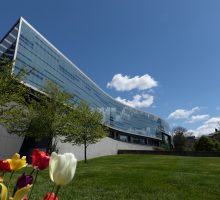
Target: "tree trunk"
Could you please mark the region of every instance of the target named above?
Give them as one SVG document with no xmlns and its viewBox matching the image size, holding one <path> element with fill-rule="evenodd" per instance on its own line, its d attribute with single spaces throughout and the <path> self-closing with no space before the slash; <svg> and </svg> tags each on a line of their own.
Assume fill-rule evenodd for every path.
<svg viewBox="0 0 220 200">
<path fill-rule="evenodd" d="M 87 147 L 86 140 L 84 140 L 84 162 L 87 163 Z"/>
<path fill-rule="evenodd" d="M 52 152 L 52 148 L 53 144 L 52 146 L 53 139 L 54 138 L 50 137 L 49 136 L 48 141 L 46 152 L 47 153 L 50 155 Z"/>
</svg>

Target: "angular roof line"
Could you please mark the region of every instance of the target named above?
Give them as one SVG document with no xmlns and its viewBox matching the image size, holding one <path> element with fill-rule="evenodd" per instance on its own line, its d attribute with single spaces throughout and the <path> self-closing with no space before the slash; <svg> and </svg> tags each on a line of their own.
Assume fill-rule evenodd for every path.
<svg viewBox="0 0 220 200">
<path fill-rule="evenodd" d="M 112 99 L 114 100 L 116 100 L 104 91 L 90 78 L 83 72 L 69 59 L 59 50 L 49 41 L 38 31 L 29 23 L 22 17 L 20 17 L 20 20 L 27 24 L 30 28 L 38 34 L 52 47 L 61 55 L 71 64 L 78 69 L 80 73 L 81 73 L 87 78 L 96 86 L 104 93 Z"/>
<path fill-rule="evenodd" d="M 127 105 L 123 103 L 118 101 L 115 99 L 102 89 L 90 78 L 83 72 L 69 59 L 59 50 L 50 42 L 38 31 L 28 22 L 21 16 L 20 18 L 20 22 L 24 22 L 26 24 L 34 31 L 42 37 L 45 41 L 47 43 L 52 47 L 62 56 L 79 71 L 83 75 L 90 81 L 100 90 L 106 95 L 114 101 L 118 102 L 120 104 L 129 108 L 131 108 L 140 112 L 142 112 L 146 114 L 150 114 L 161 119 L 165 122 L 167 123 L 166 121 L 157 115 L 144 111 L 140 110 L 137 109 Z"/>
<path fill-rule="evenodd" d="M 0 44 L 4 39 L 12 30 L 17 24 L 20 20 L 22 18 L 19 18 L 16 22 L 15 24 L 14 22 L 14 24 L 6 34 L 5 33 L 3 37 L 2 38 L 1 40 L 0 38 Z"/>
</svg>

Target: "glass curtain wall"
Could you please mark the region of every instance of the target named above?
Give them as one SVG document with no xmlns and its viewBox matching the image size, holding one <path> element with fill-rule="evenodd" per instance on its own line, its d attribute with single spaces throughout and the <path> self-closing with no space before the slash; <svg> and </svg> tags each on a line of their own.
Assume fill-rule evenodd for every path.
<svg viewBox="0 0 220 200">
<path fill-rule="evenodd" d="M 21 18 L 20 22 L 21 24 L 18 39 L 14 70 L 16 74 L 21 68 L 25 67 L 31 70 L 30 75 L 24 80 L 26 84 L 36 90 L 42 90 L 48 80 L 55 82 L 60 88 L 74 95 L 72 100 L 74 103 L 78 103 L 82 100 L 86 101 L 91 107 L 96 108 L 103 114 L 103 123 L 107 126 L 115 130 L 130 134 L 153 138 L 161 140 L 163 132 L 169 134 L 169 125 L 162 119 L 152 114 L 135 109 L 120 103 L 111 97 L 102 90 L 89 78 L 73 63 L 67 58 L 49 42 L 25 20 Z M 3 41 L 1 44 L 0 53 L 6 53 L 13 57 L 16 41 L 19 23 L 11 30 L 11 31 Z M 121 140 L 127 140 L 124 136 Z"/>
</svg>

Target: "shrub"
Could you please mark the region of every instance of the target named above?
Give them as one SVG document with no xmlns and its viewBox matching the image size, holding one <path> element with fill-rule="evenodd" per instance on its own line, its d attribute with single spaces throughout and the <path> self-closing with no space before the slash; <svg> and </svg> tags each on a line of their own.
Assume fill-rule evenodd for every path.
<svg viewBox="0 0 220 200">
<path fill-rule="evenodd" d="M 203 137 L 199 137 L 201 138 L 196 142 L 194 147 L 196 151 L 220 151 L 220 143 L 216 140 L 205 136 L 201 136 Z"/>
</svg>

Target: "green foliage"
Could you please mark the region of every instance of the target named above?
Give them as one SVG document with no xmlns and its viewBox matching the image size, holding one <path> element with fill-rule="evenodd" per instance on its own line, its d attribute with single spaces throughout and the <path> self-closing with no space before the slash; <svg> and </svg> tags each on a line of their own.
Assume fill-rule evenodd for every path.
<svg viewBox="0 0 220 200">
<path fill-rule="evenodd" d="M 32 91 L 30 92 L 29 88 L 19 83 L 24 77 L 24 73 L 20 72 L 16 77 L 11 75 L 11 71 L 12 63 L 3 66 L 1 71 L 2 73 L 0 80 L 0 93 L 1 97 L 0 106 L 1 110 L 0 121 L 7 129 L 9 133 L 18 135 L 19 136 L 25 136 L 32 137 L 38 139 L 43 139 L 47 138 L 51 141 L 58 136 L 67 135 L 63 132 L 67 130 L 70 134 L 74 130 L 70 130 L 71 126 L 66 127 L 66 123 L 68 122 L 75 123 L 73 118 L 70 119 L 70 117 L 74 116 L 70 113 L 74 112 L 74 105 L 69 102 L 72 96 L 65 92 L 60 90 L 60 89 L 55 83 L 48 81 L 47 85 L 41 93 Z M 50 143 L 48 148 L 52 150 L 52 143 Z M 25 101 L 28 99 L 28 102 Z"/>
<path fill-rule="evenodd" d="M 13 62 L 6 59 L 1 58 L 0 61 L 0 124 L 4 125 L 7 128 L 11 127 L 15 127 L 18 122 L 20 123 L 20 129 L 25 126 L 28 120 L 27 115 L 28 114 L 27 110 L 26 97 L 27 91 L 28 89 L 21 84 L 21 80 L 25 77 L 28 72 L 25 68 L 15 75 L 12 72 Z"/>
<path fill-rule="evenodd" d="M 175 127 L 173 130 L 174 135 L 173 136 L 174 150 L 179 151 L 184 151 L 186 144 L 186 138 L 184 134 L 185 134 L 187 130 L 185 128 L 181 127 Z"/>
<path fill-rule="evenodd" d="M 163 141 L 162 140 L 161 145 L 162 150 L 169 151 L 171 150 L 170 144 Z"/>
<path fill-rule="evenodd" d="M 102 138 L 106 136 L 106 129 L 102 124 L 102 117 L 101 113 L 96 110 L 92 110 L 85 102 L 81 102 L 79 106 L 75 108 L 75 112 L 71 113 L 74 115 L 70 118 L 75 118 L 74 123 L 70 123 L 66 127 L 71 126 L 74 128 L 70 128 L 76 131 L 74 132 L 70 132 L 64 131 L 68 133 L 65 137 L 64 142 L 70 142 L 74 145 L 79 145 L 83 144 L 84 145 L 85 153 L 85 163 L 86 161 L 86 150 L 89 145 L 97 142 Z"/>
<path fill-rule="evenodd" d="M 57 85 L 52 82 L 48 82 L 45 91 L 44 89 L 44 94 L 37 93 L 37 101 L 33 100 L 31 103 L 31 120 L 29 125 L 25 134 L 36 138 L 43 138 L 48 137 L 52 138 L 58 136 L 63 135 L 63 128 L 65 124 L 66 118 L 68 117 L 68 113 L 70 109 L 68 106 L 70 105 L 69 101 L 70 101 L 71 96 L 65 92 L 60 90 Z"/>
<path fill-rule="evenodd" d="M 72 96 L 59 88 L 54 82 L 48 82 L 46 87 L 42 92 L 42 93 L 30 91 L 29 88 L 20 83 L 26 74 L 25 70 L 21 70 L 16 76 L 11 73 L 13 64 L 12 62 L 2 62 L 0 65 L 0 70 L 1 74 L 0 79 L 0 123 L 6 126 L 9 133 L 18 135 L 19 136 L 26 136 L 41 139 L 49 138 L 50 142 L 58 136 L 66 136 L 66 141 L 70 141 L 74 144 L 84 144 L 86 149 L 88 145 L 97 142 L 98 140 L 106 135 L 105 128 L 101 125 L 102 121 L 102 115 L 96 110 L 92 111 L 87 104 L 81 103 L 77 108 L 74 104 L 70 103 Z M 50 143 L 48 148 L 52 149 L 52 143 Z"/>
<path fill-rule="evenodd" d="M 4 59 L 0 58 L 0 104 L 1 106 L 6 104 L 11 101 L 19 103 L 25 103 L 25 95 L 27 92 L 27 88 L 25 87 L 20 83 L 25 77 L 30 72 L 24 67 L 16 74 L 12 73 L 13 65 L 13 61 L 7 60 L 9 59 Z"/>
<path fill-rule="evenodd" d="M 201 136 L 203 137 L 200 137 L 198 141 L 196 142 L 194 147 L 196 151 L 220 151 L 220 143 L 216 140 L 205 136 Z"/>
<path fill-rule="evenodd" d="M 220 141 L 220 130 L 219 130 L 213 134 L 212 137 L 213 138 L 217 140 L 219 143 Z"/>
<path fill-rule="evenodd" d="M 55 147 L 55 143 L 52 143 L 52 140 L 56 140 L 56 137 L 66 135 L 65 131 L 71 133 L 76 130 L 70 129 L 74 126 L 67 126 L 67 123 L 74 123 L 74 118 L 70 118 L 73 116 L 74 111 L 73 107 L 75 106 L 69 100 L 73 97 L 66 92 L 60 90 L 56 84 L 52 82 L 48 82 L 46 87 L 42 94 L 37 92 L 35 95 L 36 100 L 32 100 L 30 103 L 29 115 L 30 121 L 27 125 L 26 129 L 21 131 L 18 135 L 24 136 L 35 137 L 33 138 L 43 139 L 47 138 L 50 142 L 48 146 L 49 151 L 53 151 Z"/>
<path fill-rule="evenodd" d="M 184 135 L 185 134 L 179 133 L 177 135 L 176 133 L 173 137 L 174 149 L 177 151 L 184 151 L 185 147 L 186 139 Z"/>
</svg>

